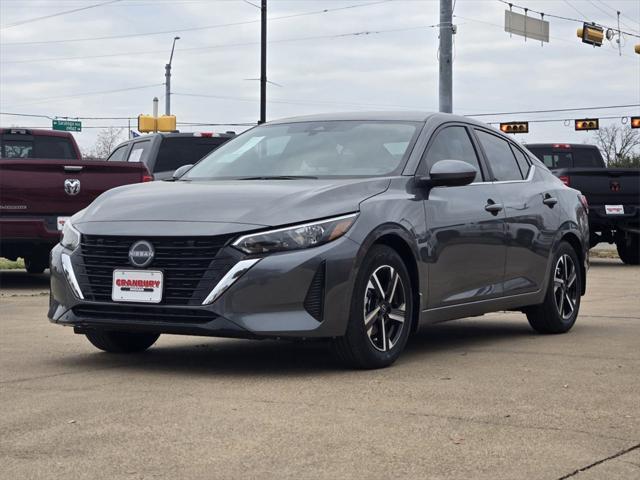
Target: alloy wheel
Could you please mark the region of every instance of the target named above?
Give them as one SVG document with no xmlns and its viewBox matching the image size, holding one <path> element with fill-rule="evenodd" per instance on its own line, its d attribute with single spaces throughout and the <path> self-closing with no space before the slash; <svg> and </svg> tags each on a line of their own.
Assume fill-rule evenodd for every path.
<svg viewBox="0 0 640 480">
<path fill-rule="evenodd" d="M 558 260 L 555 267 L 554 280 L 554 294 L 555 302 L 558 312 L 563 320 L 568 320 L 574 313 L 578 296 L 578 288 L 576 267 L 571 257 L 564 253 Z"/>
<path fill-rule="evenodd" d="M 406 318 L 406 294 L 404 285 L 397 270 L 390 265 L 384 265 L 377 268 L 371 275 L 367 284 L 364 299 L 364 324 L 366 335 L 375 349 L 384 352 L 389 351 L 401 338 Z"/>
</svg>

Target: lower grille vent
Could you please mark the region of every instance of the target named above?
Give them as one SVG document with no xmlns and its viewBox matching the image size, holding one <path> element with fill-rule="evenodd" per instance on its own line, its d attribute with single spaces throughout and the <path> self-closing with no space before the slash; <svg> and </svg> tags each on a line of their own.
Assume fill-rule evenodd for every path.
<svg viewBox="0 0 640 480">
<path fill-rule="evenodd" d="M 318 268 L 312 280 L 303 305 L 310 315 L 320 322 L 323 320 L 324 293 L 325 293 L 325 277 L 326 263 L 323 261 Z"/>
</svg>

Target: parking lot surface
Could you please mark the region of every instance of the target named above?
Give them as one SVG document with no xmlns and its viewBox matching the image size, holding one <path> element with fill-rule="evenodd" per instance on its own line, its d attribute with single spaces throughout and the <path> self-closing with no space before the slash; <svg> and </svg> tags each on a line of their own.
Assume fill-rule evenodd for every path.
<svg viewBox="0 0 640 480">
<path fill-rule="evenodd" d="M 508 312 L 421 328 L 399 361 L 389 369 L 374 371 L 348 371 L 337 366 L 322 343 L 309 344 L 164 336 L 145 354 L 118 357 L 97 351 L 82 337 L 47 321 L 48 276 L 29 276 L 21 271 L 0 271 L 0 402 L 0 479 L 295 478 L 562 479 L 640 479 L 640 268 L 623 265 L 618 259 L 594 259 L 588 277 L 588 288 L 576 326 L 567 335 L 543 336 L 532 333 L 523 314 Z"/>
</svg>

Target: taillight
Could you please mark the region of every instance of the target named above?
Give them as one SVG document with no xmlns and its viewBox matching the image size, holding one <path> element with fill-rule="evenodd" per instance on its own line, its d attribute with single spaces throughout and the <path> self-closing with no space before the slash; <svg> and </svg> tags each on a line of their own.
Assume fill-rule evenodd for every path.
<svg viewBox="0 0 640 480">
<path fill-rule="evenodd" d="M 150 182 L 154 180 L 154 179 L 153 175 L 149 174 L 143 174 L 142 177 L 142 182 Z"/>
<path fill-rule="evenodd" d="M 587 199 L 584 195 L 580 194 L 578 197 L 582 205 L 587 213 L 589 212 L 589 208 Z"/>
<path fill-rule="evenodd" d="M 567 175 L 560 175 L 559 178 L 565 186 L 570 186 L 570 177 Z"/>
</svg>

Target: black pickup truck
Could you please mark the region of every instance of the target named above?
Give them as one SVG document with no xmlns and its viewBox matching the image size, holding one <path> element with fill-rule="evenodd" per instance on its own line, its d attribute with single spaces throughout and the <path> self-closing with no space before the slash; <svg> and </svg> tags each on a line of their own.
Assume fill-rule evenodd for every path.
<svg viewBox="0 0 640 480">
<path fill-rule="evenodd" d="M 107 161 L 115 161 L 140 162 L 144 163 L 155 180 L 166 180 L 171 178 L 175 170 L 186 164 L 194 164 L 204 156 L 235 136 L 234 131 L 224 133 L 158 133 L 139 136 L 119 144 L 111 153 Z"/>
<path fill-rule="evenodd" d="M 527 148 L 567 185 L 582 192 L 589 204 L 589 223 L 591 248 L 601 242 L 615 243 L 620 257 L 624 263 L 636 265 L 640 263 L 640 168 L 607 168 L 599 150 L 595 145 L 573 144 L 526 144 Z"/>
</svg>

